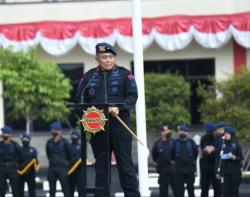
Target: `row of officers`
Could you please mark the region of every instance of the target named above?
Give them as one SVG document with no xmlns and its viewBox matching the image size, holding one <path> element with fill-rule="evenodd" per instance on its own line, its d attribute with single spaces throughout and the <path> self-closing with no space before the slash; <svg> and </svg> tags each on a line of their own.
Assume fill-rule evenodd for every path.
<svg viewBox="0 0 250 197">
<path fill-rule="evenodd" d="M 240 145 L 237 141 L 235 134 L 235 129 L 222 122 L 214 123 L 208 121 L 205 125 L 206 134 L 201 139 L 200 147 L 202 154 L 200 161 L 201 183 L 201 197 L 208 197 L 208 193 L 211 183 L 214 191 L 214 196 L 235 197 L 239 197 L 239 186 L 241 182 L 241 162 L 243 158 Z M 176 140 L 171 137 L 172 129 L 167 125 L 161 126 L 161 137 L 154 144 L 152 151 L 152 156 L 157 165 L 157 170 L 159 174 L 160 197 L 167 197 L 169 185 L 171 186 L 174 196 L 179 197 L 183 197 L 185 190 L 185 183 L 189 197 L 195 196 L 194 191 L 194 185 L 196 173 L 196 161 L 198 157 L 198 147 L 194 141 L 189 137 L 189 128 L 185 125 L 179 125 Z M 24 197 L 24 183 L 27 182 L 30 197 L 36 197 L 36 187 L 35 183 L 36 171 L 39 170 L 39 163 L 37 157 L 37 150 L 30 146 L 31 137 L 25 133 L 21 135 L 22 147 L 16 142 L 11 139 L 12 128 L 5 126 L 2 130 L 2 136 L 3 140 L 0 143 L 0 196 L 4 197 L 7 190 L 7 179 L 9 179 L 12 192 L 14 197 Z M 71 133 L 71 143 L 61 136 L 63 127 L 59 122 L 55 122 L 50 125 L 52 138 L 47 141 L 46 146 L 46 151 L 49 162 L 48 174 L 47 172 L 50 191 L 50 197 L 55 197 L 56 187 L 56 181 L 59 180 L 65 197 L 73 197 L 76 188 L 78 192 L 78 196 L 82 197 L 81 190 L 81 176 L 80 165 L 81 161 L 80 157 L 81 151 L 81 147 L 79 141 L 79 132 L 73 130 Z"/>
<path fill-rule="evenodd" d="M 212 185 L 214 192 L 214 197 L 239 197 L 239 188 L 241 181 L 241 170 L 243 158 L 240 145 L 237 141 L 235 133 L 235 129 L 227 125 L 223 121 L 215 123 L 213 122 L 207 122 L 204 126 L 206 132 L 204 136 L 202 136 L 200 143 L 200 149 L 202 154 L 200 160 L 200 180 L 201 192 L 199 196 L 204 197 L 208 197 L 210 185 Z M 194 185 L 197 169 L 196 163 L 198 156 L 199 148 L 194 141 L 189 135 L 189 128 L 185 125 L 179 125 L 177 128 L 177 138 L 175 139 L 171 138 L 171 128 L 167 125 L 163 125 L 161 128 L 161 137 L 154 144 L 152 150 L 152 157 L 156 164 L 159 175 L 158 182 L 160 186 L 160 197 L 166 197 L 169 195 L 168 189 L 170 185 L 175 197 L 184 197 L 185 184 L 189 197 L 195 197 Z"/>
<path fill-rule="evenodd" d="M 36 181 L 35 183 L 36 173 L 40 167 L 37 155 L 37 151 L 34 147 L 30 146 L 31 136 L 25 133 L 21 135 L 22 147 L 18 143 L 11 139 L 12 128 L 7 126 L 1 128 L 3 140 L 0 143 L 0 197 L 4 197 L 8 189 L 7 180 L 8 178 L 13 196 L 14 197 L 24 197 L 24 184 L 27 183 L 30 197 L 36 197 Z M 49 184 L 50 193 L 50 197 L 55 197 L 57 180 L 59 180 L 65 197 L 73 197 L 75 189 L 77 189 L 79 197 L 82 197 L 81 190 L 81 170 L 80 166 L 81 162 L 81 146 L 79 142 L 80 134 L 76 129 L 71 132 L 71 143 L 66 139 L 61 136 L 63 128 L 60 122 L 53 122 L 50 126 L 52 137 L 46 142 L 46 152 L 49 163 L 49 167 L 47 172 L 47 176 Z"/>
</svg>

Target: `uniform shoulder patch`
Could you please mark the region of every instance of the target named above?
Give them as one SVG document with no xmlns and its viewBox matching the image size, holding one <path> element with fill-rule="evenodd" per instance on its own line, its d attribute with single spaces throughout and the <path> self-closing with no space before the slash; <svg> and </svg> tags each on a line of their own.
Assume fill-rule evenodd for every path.
<svg viewBox="0 0 250 197">
<path fill-rule="evenodd" d="M 86 75 L 90 74 L 96 71 L 96 68 L 93 68 L 89 70 L 84 74 Z"/>
<path fill-rule="evenodd" d="M 128 78 L 130 79 L 134 79 L 134 75 L 132 74 L 128 74 Z"/>
<path fill-rule="evenodd" d="M 120 66 L 117 65 L 117 68 L 123 71 L 125 71 L 129 72 L 129 70 L 127 68 Z"/>
</svg>

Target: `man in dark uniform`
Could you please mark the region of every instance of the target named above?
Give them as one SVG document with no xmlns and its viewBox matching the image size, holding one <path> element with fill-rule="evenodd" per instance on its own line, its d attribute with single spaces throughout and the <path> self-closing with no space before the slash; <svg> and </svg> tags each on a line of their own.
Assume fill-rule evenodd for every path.
<svg viewBox="0 0 250 197">
<path fill-rule="evenodd" d="M 219 137 L 223 136 L 225 131 L 224 132 L 224 127 L 227 126 L 225 122 L 224 121 L 220 121 L 216 123 L 215 122 L 215 127 L 216 127 L 215 131 L 215 135 Z"/>
<path fill-rule="evenodd" d="M 224 134 L 222 142 L 219 147 L 221 151 L 217 151 L 217 156 L 216 169 L 220 169 L 217 174 L 217 178 L 223 180 L 222 183 L 223 190 L 222 188 L 223 196 L 226 197 L 239 197 L 239 188 L 241 181 L 241 169 L 242 165 L 241 163 L 243 159 L 241 148 L 238 142 L 237 141 L 235 134 L 235 129 L 231 127 L 225 125 L 224 130 Z"/>
<path fill-rule="evenodd" d="M 16 141 L 11 140 L 11 136 L 12 128 L 6 126 L 1 129 L 2 131 L 2 137 L 3 139 L 0 143 L 0 197 L 4 197 L 7 189 L 7 179 L 9 179 L 11 188 L 12 190 L 13 197 L 18 197 L 20 196 L 18 192 L 18 177 L 17 170 L 18 164 L 21 160 L 21 154 L 20 147 Z"/>
<path fill-rule="evenodd" d="M 55 197 L 56 187 L 56 183 L 57 179 L 59 180 L 65 197 L 69 197 L 70 196 L 69 191 L 68 180 L 67 171 L 68 173 L 69 164 L 71 160 L 71 151 L 69 142 L 64 138 L 60 135 L 62 135 L 62 126 L 60 122 L 53 122 L 50 126 L 50 127 L 53 137 L 47 141 L 46 147 L 46 151 L 49 162 L 48 174 L 48 178 L 50 191 L 50 197 Z"/>
<path fill-rule="evenodd" d="M 19 181 L 20 193 L 20 197 L 24 197 L 24 185 L 26 181 L 28 185 L 29 196 L 32 197 L 36 197 L 36 190 L 35 192 L 36 186 L 36 182 L 35 182 L 37 166 L 38 166 L 37 151 L 35 148 L 30 146 L 30 143 L 31 137 L 29 134 L 25 133 L 24 132 L 21 136 L 21 141 L 23 146 L 21 148 L 21 152 L 23 160 L 22 161 L 19 165 Z M 28 168 L 27 168 L 31 162 L 34 163 Z"/>
<path fill-rule="evenodd" d="M 175 163 L 175 183 L 177 192 L 176 196 L 179 197 L 184 197 L 185 187 L 184 189 L 185 182 L 187 186 L 188 196 L 190 197 L 194 197 L 194 187 L 196 168 L 196 162 L 198 155 L 198 148 L 194 141 L 190 138 L 189 139 L 188 131 L 189 133 L 189 128 L 185 125 L 179 125 L 178 139 L 175 140 L 173 147 L 173 156 Z"/>
<path fill-rule="evenodd" d="M 79 142 L 80 135 L 78 131 L 75 128 L 71 133 L 71 144 L 70 144 L 72 155 L 72 159 L 70 165 L 73 170 L 72 172 L 69 176 L 69 182 L 70 196 L 73 197 L 74 197 L 74 193 L 76 187 L 78 194 L 79 197 L 82 197 L 82 190 L 81 183 L 82 185 L 81 178 L 81 164 L 79 161 L 81 158 L 81 145 Z"/>
<path fill-rule="evenodd" d="M 214 133 L 216 138 L 215 145 L 217 149 L 218 147 L 222 142 L 222 138 L 224 134 L 224 127 L 227 126 L 225 122 L 224 121 L 220 121 L 216 123 L 215 124 L 215 129 Z"/>
<path fill-rule="evenodd" d="M 202 155 L 200 161 L 201 181 L 201 197 L 208 197 L 209 188 L 211 183 L 212 183 L 214 191 L 214 197 L 220 197 L 221 193 L 220 191 L 221 185 L 219 180 L 217 179 L 216 174 L 214 170 L 215 169 L 216 153 L 215 144 L 216 146 L 216 140 L 214 132 L 216 128 L 216 127 L 215 123 L 211 122 L 207 122 L 204 126 L 206 133 L 201 139 L 200 147 L 201 149 Z"/>
<path fill-rule="evenodd" d="M 138 182 L 135 169 L 132 160 L 131 152 L 132 146 L 132 137 L 128 131 L 119 123 L 115 117 L 119 114 L 120 118 L 127 124 L 130 126 L 130 120 L 129 111 L 134 108 L 137 100 L 137 86 L 133 75 L 126 69 L 115 64 L 116 53 L 115 49 L 108 43 L 100 43 L 96 45 L 96 59 L 98 63 L 97 68 L 92 69 L 85 74 L 78 87 L 77 99 L 79 102 L 81 97 L 84 103 L 125 103 L 122 107 L 113 106 L 108 109 L 110 115 L 109 120 L 110 143 L 111 150 L 113 150 L 117 160 L 117 166 L 120 178 L 120 182 L 126 197 L 136 197 L 140 196 L 138 189 Z M 92 136 L 90 141 L 96 161 L 95 167 L 96 175 L 95 185 L 98 187 L 104 187 L 105 183 L 105 177 L 109 176 L 106 169 L 104 169 L 105 163 L 105 159 L 107 148 L 104 142 L 106 137 L 104 132 L 99 132 Z M 97 197 L 105 195 L 101 194 Z"/>
<path fill-rule="evenodd" d="M 169 126 L 164 124 L 161 128 L 161 137 L 154 144 L 152 150 L 152 157 L 155 162 L 156 162 L 157 166 L 157 172 L 159 173 L 159 177 L 158 181 L 160 188 L 160 197 L 167 197 L 168 195 L 168 188 L 170 184 L 172 189 L 172 190 L 175 195 L 174 175 L 174 162 L 172 156 L 173 145 L 174 141 L 171 137 L 171 130 Z"/>
</svg>

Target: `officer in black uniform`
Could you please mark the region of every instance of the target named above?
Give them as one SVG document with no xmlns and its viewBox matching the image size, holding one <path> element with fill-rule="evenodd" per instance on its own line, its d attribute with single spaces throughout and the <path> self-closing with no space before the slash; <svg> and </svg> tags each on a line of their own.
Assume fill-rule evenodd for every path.
<svg viewBox="0 0 250 197">
<path fill-rule="evenodd" d="M 120 124 L 114 116 L 119 115 L 122 120 L 127 124 L 130 125 L 130 120 L 129 111 L 134 108 L 137 100 L 137 86 L 133 75 L 126 69 L 115 64 L 116 51 L 109 43 L 100 43 L 96 45 L 96 59 L 99 65 L 95 68 L 90 70 L 84 76 L 78 87 L 77 99 L 79 102 L 81 97 L 85 103 L 124 103 L 126 104 L 122 107 L 113 106 L 108 109 L 110 115 L 109 118 L 110 146 L 116 156 L 120 182 L 125 194 L 125 197 L 136 197 L 140 196 L 138 189 L 138 182 L 135 169 L 132 160 L 131 152 L 132 146 L 132 137 L 128 131 Z M 95 167 L 96 175 L 95 186 L 104 187 L 105 183 L 105 177 L 109 176 L 104 168 L 105 164 L 105 152 L 108 150 L 104 142 L 105 136 L 104 132 L 99 132 L 92 136 L 90 141 L 96 161 Z"/>
<path fill-rule="evenodd" d="M 72 155 L 72 159 L 70 165 L 73 169 L 74 168 L 73 172 L 69 175 L 69 182 L 70 196 L 73 197 L 74 197 L 74 192 L 76 187 L 78 194 L 79 197 L 82 197 L 82 190 L 81 183 L 82 185 L 81 178 L 81 163 L 78 164 L 80 165 L 76 165 L 77 163 L 81 158 L 81 145 L 79 142 L 80 134 L 78 133 L 80 132 L 75 129 L 71 132 L 71 144 L 70 144 Z"/>
<path fill-rule="evenodd" d="M 185 125 L 179 125 L 178 139 L 175 140 L 173 147 L 173 156 L 175 163 L 175 183 L 177 192 L 176 196 L 179 197 L 184 197 L 184 193 L 185 189 L 184 186 L 186 182 L 189 197 L 194 197 L 194 187 L 196 168 L 196 162 L 198 155 L 198 148 L 194 141 L 190 138 L 189 139 L 188 131 L 189 133 L 189 128 Z"/>
<path fill-rule="evenodd" d="M 241 163 L 243 159 L 241 148 L 238 142 L 237 141 L 235 134 L 235 129 L 231 127 L 225 125 L 224 129 L 225 133 L 221 144 L 220 145 L 220 152 L 218 151 L 217 155 L 217 159 L 216 168 L 218 173 L 216 177 L 222 180 L 222 187 L 223 197 L 238 197 L 239 195 L 239 188 L 241 181 L 241 169 L 242 165 Z"/>
<path fill-rule="evenodd" d="M 216 139 L 215 143 L 216 149 L 218 149 L 220 144 L 222 143 L 222 138 L 224 135 L 224 127 L 227 126 L 225 122 L 224 121 L 220 121 L 215 123 L 215 127 L 216 127 L 214 132 Z"/>
<path fill-rule="evenodd" d="M 160 188 L 160 197 L 167 197 L 168 195 L 168 189 L 169 185 L 170 185 L 174 194 L 175 194 L 174 175 L 174 162 L 172 157 L 173 145 L 174 141 L 171 137 L 171 128 L 167 125 L 163 125 L 161 128 L 161 137 L 154 144 L 152 150 L 152 157 L 154 161 L 157 165 L 157 172 L 159 173 L 159 177 L 158 181 Z"/>
<path fill-rule="evenodd" d="M 21 174 L 19 172 L 19 181 L 20 193 L 20 197 L 24 197 L 24 188 L 25 182 L 27 182 L 29 194 L 30 197 L 36 197 L 36 193 L 35 188 L 36 190 L 36 184 L 35 180 L 36 176 L 36 167 L 38 164 L 37 154 L 37 150 L 34 147 L 30 146 L 31 137 L 29 134 L 25 133 L 24 132 L 21 136 L 22 148 L 21 146 L 22 161 L 19 165 L 19 170 L 25 170 L 25 167 L 29 165 L 29 163 L 35 160 L 36 163 L 35 163 L 28 168 L 27 169 L 25 172 Z"/>
<path fill-rule="evenodd" d="M 224 127 L 228 125 L 223 121 L 218 121 L 220 122 L 215 123 L 215 127 L 216 127 L 215 131 L 215 135 L 219 137 L 222 137 L 223 136 L 225 131 L 224 132 Z"/>
<path fill-rule="evenodd" d="M 62 132 L 62 126 L 60 122 L 53 122 L 50 126 L 50 127 L 53 137 L 47 141 L 46 147 L 46 151 L 49 162 L 48 174 L 48 178 L 50 191 L 50 197 L 55 197 L 56 187 L 56 183 L 57 179 L 59 180 L 65 197 L 69 197 L 70 196 L 69 191 L 68 178 L 67 174 L 69 166 L 69 164 L 71 160 L 71 151 L 69 142 L 64 138 L 61 136 Z"/>
<path fill-rule="evenodd" d="M 210 184 L 212 183 L 214 191 L 214 197 L 220 197 L 221 193 L 220 191 L 221 185 L 219 180 L 217 179 L 215 171 L 216 151 L 216 138 L 214 132 L 216 128 L 216 127 L 215 123 L 211 122 L 207 122 L 204 126 L 206 133 L 201 139 L 200 147 L 201 149 L 202 155 L 200 160 L 201 184 L 201 197 L 208 197 L 209 187 L 210 189 Z"/>
<path fill-rule="evenodd" d="M 11 135 L 12 131 L 13 131 L 11 127 L 6 126 L 1 129 L 2 131 L 2 136 L 3 140 L 0 143 L 0 197 L 4 197 L 7 189 L 7 179 L 9 179 L 11 188 L 12 190 L 13 197 L 18 197 L 20 196 L 18 192 L 18 176 L 17 172 L 18 162 L 22 161 L 20 147 L 16 141 L 11 140 Z"/>
</svg>

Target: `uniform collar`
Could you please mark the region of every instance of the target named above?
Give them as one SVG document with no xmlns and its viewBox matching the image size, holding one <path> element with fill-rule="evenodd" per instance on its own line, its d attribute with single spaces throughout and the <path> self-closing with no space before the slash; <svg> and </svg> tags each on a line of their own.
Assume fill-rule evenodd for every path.
<svg viewBox="0 0 250 197">
<path fill-rule="evenodd" d="M 52 141 L 56 143 L 62 141 L 62 137 L 60 136 L 60 138 L 54 139 L 56 138 L 51 139 L 54 140 Z"/>
<path fill-rule="evenodd" d="M 101 67 L 99 64 L 96 69 L 97 72 L 102 72 Z M 118 66 L 115 64 L 115 66 L 110 70 L 105 72 L 107 72 L 112 71 L 117 69 Z"/>
<path fill-rule="evenodd" d="M 8 144 L 12 144 L 13 143 L 11 139 L 7 140 L 9 141 L 4 141 L 3 139 L 3 143 L 7 145 Z"/>
</svg>

